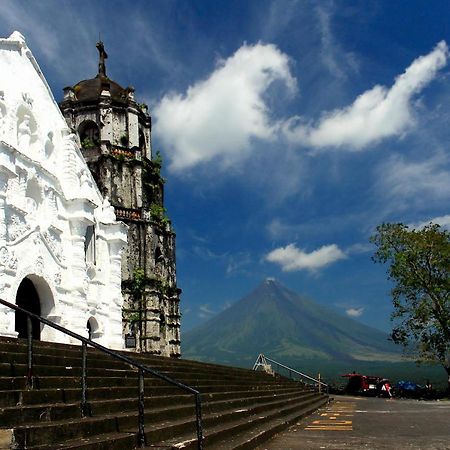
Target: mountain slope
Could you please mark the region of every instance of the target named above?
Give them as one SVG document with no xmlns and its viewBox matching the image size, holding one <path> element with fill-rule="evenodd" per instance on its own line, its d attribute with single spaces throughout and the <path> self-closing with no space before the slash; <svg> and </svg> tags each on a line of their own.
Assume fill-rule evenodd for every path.
<svg viewBox="0 0 450 450">
<path fill-rule="evenodd" d="M 247 365 L 253 361 L 259 353 L 264 353 L 271 357 L 286 363 L 296 362 L 300 359 L 316 360 L 373 361 L 399 361 L 401 357 L 398 348 L 387 340 L 387 334 L 346 317 L 342 316 L 287 289 L 269 278 L 248 295 L 201 326 L 184 334 L 182 338 L 182 349 L 183 357 L 233 364 Z"/>
</svg>

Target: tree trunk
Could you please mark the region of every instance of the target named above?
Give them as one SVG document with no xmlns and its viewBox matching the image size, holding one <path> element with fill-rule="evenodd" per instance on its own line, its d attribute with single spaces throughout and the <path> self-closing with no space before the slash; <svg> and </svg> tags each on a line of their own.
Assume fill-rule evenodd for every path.
<svg viewBox="0 0 450 450">
<path fill-rule="evenodd" d="M 447 394 L 450 398 L 450 366 L 448 367 L 444 367 L 447 373 L 447 384 L 448 382 L 447 389 Z"/>
</svg>

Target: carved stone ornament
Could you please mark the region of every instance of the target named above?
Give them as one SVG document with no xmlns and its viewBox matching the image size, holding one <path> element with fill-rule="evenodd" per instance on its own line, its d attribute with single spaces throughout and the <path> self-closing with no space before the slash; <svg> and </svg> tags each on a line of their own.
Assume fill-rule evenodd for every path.
<svg viewBox="0 0 450 450">
<path fill-rule="evenodd" d="M 26 223 L 24 219 L 15 214 L 14 213 L 11 217 L 7 227 L 8 231 L 9 238 L 11 241 L 15 241 L 30 231 L 31 227 L 30 224 Z"/>
<path fill-rule="evenodd" d="M 43 272 L 44 266 L 44 261 L 42 256 L 39 256 L 36 261 L 36 267 L 39 272 Z"/>
<path fill-rule="evenodd" d="M 62 277 L 61 272 L 56 272 L 54 276 L 54 282 L 56 286 L 60 286 L 61 284 Z"/>
<path fill-rule="evenodd" d="M 30 115 L 25 114 L 23 118 L 18 125 L 18 147 L 23 151 L 28 151 L 31 141 L 32 132 L 30 123 L 31 119 Z"/>
<path fill-rule="evenodd" d="M 52 131 L 47 132 L 47 136 L 45 144 L 45 157 L 48 158 L 50 157 L 54 150 L 55 146 L 53 142 L 54 135 Z"/>
<path fill-rule="evenodd" d="M 18 259 L 17 258 L 12 251 L 8 261 L 8 267 L 9 269 L 14 271 L 17 270 L 18 263 Z"/>
<path fill-rule="evenodd" d="M 5 247 L 1 247 L 0 250 L 0 263 L 2 266 L 6 266 L 8 265 L 9 257 L 9 252 L 7 248 Z"/>
<path fill-rule="evenodd" d="M 114 211 L 114 207 L 110 204 L 109 200 L 110 199 L 106 196 L 103 201 L 102 207 L 101 220 L 102 222 L 106 223 L 115 222 L 116 220 L 115 212 Z"/>
<path fill-rule="evenodd" d="M 43 239 L 46 243 L 50 250 L 56 258 L 60 261 L 62 260 L 62 250 L 61 241 L 59 237 L 52 233 L 48 230 L 45 231 L 40 233 Z"/>
<path fill-rule="evenodd" d="M 4 98 L 4 94 L 3 91 L 0 91 L 0 136 L 5 135 L 6 133 L 6 121 L 7 109 L 3 102 Z"/>
<path fill-rule="evenodd" d="M 22 93 L 22 98 L 25 103 L 31 108 L 33 107 L 33 100 L 29 93 L 25 92 Z"/>
</svg>

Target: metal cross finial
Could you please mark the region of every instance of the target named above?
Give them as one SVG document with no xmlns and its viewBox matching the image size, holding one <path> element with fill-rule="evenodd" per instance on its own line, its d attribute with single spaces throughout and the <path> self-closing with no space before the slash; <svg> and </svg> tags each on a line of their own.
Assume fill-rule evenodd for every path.
<svg viewBox="0 0 450 450">
<path fill-rule="evenodd" d="M 99 52 L 99 56 L 98 73 L 101 76 L 106 77 L 106 71 L 105 60 L 106 60 L 108 56 L 104 48 L 104 43 L 100 40 L 96 45 L 97 48 Z"/>
</svg>

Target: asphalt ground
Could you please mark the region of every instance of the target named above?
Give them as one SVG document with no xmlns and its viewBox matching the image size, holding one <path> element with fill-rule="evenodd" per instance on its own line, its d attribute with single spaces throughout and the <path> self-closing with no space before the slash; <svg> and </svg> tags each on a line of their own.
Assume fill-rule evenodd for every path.
<svg viewBox="0 0 450 450">
<path fill-rule="evenodd" d="M 339 396 L 335 396 L 333 401 L 326 407 L 320 409 L 314 414 L 292 426 L 285 432 L 277 435 L 266 443 L 259 447 L 259 450 L 299 450 L 310 449 L 345 450 L 349 449 L 368 450 L 401 450 L 406 449 L 435 450 L 450 449 L 450 401 L 427 401 Z"/>
</svg>

